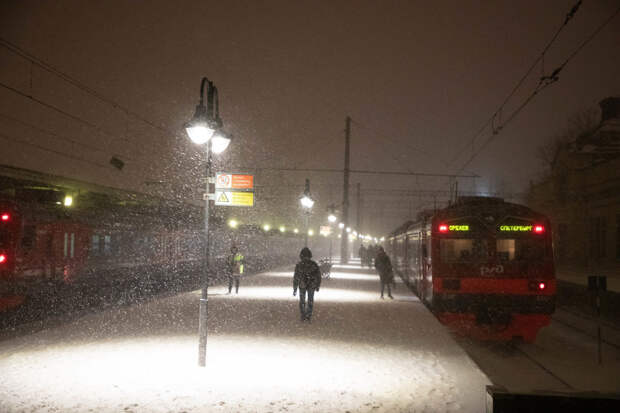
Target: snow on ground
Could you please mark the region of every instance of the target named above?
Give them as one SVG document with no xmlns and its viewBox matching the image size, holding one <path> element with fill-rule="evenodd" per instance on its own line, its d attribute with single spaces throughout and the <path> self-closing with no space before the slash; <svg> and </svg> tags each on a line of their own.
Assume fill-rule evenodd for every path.
<svg viewBox="0 0 620 413">
<path fill-rule="evenodd" d="M 484 410 L 486 378 L 429 312 L 403 285 L 398 285 L 394 300 L 379 300 L 378 276 L 351 266 L 334 271 L 315 296 L 315 312 L 312 325 L 299 322 L 297 298 L 292 296 L 292 268 L 243 278 L 239 295 L 226 295 L 223 286 L 210 289 L 207 368 L 197 367 L 197 325 L 199 291 L 86 316 L 68 325 L 5 341 L 0 344 L 0 412 L 89 412 L 192 412 L 207 411 L 296 412 L 479 412 Z"/>
</svg>

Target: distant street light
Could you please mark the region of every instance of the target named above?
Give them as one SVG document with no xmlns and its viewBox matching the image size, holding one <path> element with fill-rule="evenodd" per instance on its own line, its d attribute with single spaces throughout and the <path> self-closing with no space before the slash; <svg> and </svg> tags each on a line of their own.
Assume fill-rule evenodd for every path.
<svg viewBox="0 0 620 413">
<path fill-rule="evenodd" d="M 300 202 L 304 210 L 305 231 L 304 242 L 304 246 L 307 247 L 308 245 L 308 222 L 311 209 L 314 205 L 314 201 L 311 196 L 310 189 L 310 183 L 309 179 L 305 179 L 305 189 L 303 194 L 301 198 L 300 197 Z"/>
<path fill-rule="evenodd" d="M 334 204 L 330 204 L 327 209 L 328 215 L 328 222 L 330 223 L 330 227 L 332 226 L 331 225 L 335 224 L 338 219 L 336 215 L 336 207 Z M 329 250 L 329 260 L 330 264 L 332 262 L 333 248 L 333 238 L 330 233 Z"/>
<path fill-rule="evenodd" d="M 210 183 L 212 164 L 212 152 L 221 153 L 228 147 L 230 140 L 221 129 L 223 124 L 219 116 L 219 101 L 217 89 L 211 81 L 204 77 L 201 82 L 199 103 L 196 107 L 194 117 L 184 126 L 189 137 L 195 144 L 202 145 L 206 143 L 206 156 L 207 160 L 206 173 L 205 216 L 204 220 L 205 242 L 205 262 L 199 313 L 199 366 L 205 367 L 206 361 L 208 298 L 209 246 L 210 190 Z M 207 84 L 207 106 L 204 105 L 204 92 L 205 84 Z M 234 229 L 237 225 L 235 220 L 230 220 L 229 225 Z"/>
</svg>

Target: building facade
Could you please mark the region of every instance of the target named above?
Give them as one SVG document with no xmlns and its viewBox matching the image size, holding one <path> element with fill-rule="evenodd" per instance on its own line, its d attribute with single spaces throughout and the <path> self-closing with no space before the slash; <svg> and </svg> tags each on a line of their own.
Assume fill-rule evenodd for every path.
<svg viewBox="0 0 620 413">
<path fill-rule="evenodd" d="M 558 270 L 581 275 L 606 275 L 610 277 L 620 277 L 620 97 L 610 97 L 600 101 L 601 113 L 601 121 L 593 132 L 584 134 L 572 141 L 559 145 L 551 166 L 551 172 L 538 183 L 532 184 L 528 196 L 528 203 L 532 208 L 549 216 L 552 223 L 555 257 Z"/>
</svg>

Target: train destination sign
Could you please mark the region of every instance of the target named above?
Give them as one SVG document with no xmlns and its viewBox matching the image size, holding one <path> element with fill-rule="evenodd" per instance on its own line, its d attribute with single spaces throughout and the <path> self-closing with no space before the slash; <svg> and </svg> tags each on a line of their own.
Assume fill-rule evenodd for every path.
<svg viewBox="0 0 620 413">
<path fill-rule="evenodd" d="M 524 232 L 531 232 L 532 230 L 532 225 L 503 225 L 499 227 L 500 232 L 501 231 L 505 231 Z"/>
<path fill-rule="evenodd" d="M 215 205 L 224 206 L 248 206 L 250 207 L 254 205 L 254 193 L 250 191 L 251 192 L 224 191 L 216 189 L 215 196 Z"/>
<path fill-rule="evenodd" d="M 217 173 L 215 185 L 216 189 L 241 190 L 253 190 L 253 175 L 238 174 L 222 173 Z"/>
<path fill-rule="evenodd" d="M 439 231 L 441 232 L 456 231 L 469 231 L 469 225 L 452 225 L 443 224 L 439 225 Z"/>
</svg>

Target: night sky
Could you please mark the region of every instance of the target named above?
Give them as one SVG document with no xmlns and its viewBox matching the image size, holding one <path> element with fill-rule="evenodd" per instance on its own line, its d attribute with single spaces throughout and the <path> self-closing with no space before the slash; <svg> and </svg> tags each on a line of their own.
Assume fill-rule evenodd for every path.
<svg viewBox="0 0 620 413">
<path fill-rule="evenodd" d="M 198 199 L 204 154 L 190 143 L 181 126 L 193 115 L 202 76 L 208 76 L 219 88 L 221 113 L 226 129 L 236 137 L 216 169 L 250 171 L 253 167 L 343 168 L 345 116 L 352 116 L 351 168 L 447 174 L 459 171 L 472 153 L 471 138 L 502 103 L 564 21 L 575 0 L 533 1 L 217 1 L 5 1 L 0 2 L 0 37 L 159 127 L 154 127 L 99 100 L 0 46 L 0 163 L 138 191 Z M 565 127 L 570 116 L 596 106 L 603 97 L 620 94 L 620 18 L 619 14 L 564 67 L 558 81 L 540 93 L 462 172 L 479 174 L 475 187 L 469 178 L 458 181 L 462 190 L 524 192 L 541 171 L 536 149 Z M 313 224 L 325 221 L 325 205 L 342 201 L 342 174 L 259 171 L 259 203 L 253 210 L 226 210 L 249 221 L 299 225 L 298 197 L 308 176 L 313 194 L 318 199 Z M 404 190 L 449 190 L 447 178 L 352 175 L 351 204 L 356 205 L 355 183 L 362 182 L 364 232 L 379 234 L 393 229 L 419 207 L 433 204 L 432 197 L 395 197 Z M 544 57 L 544 70 L 539 64 L 503 110 L 504 119 L 532 92 L 540 77 L 561 64 L 590 34 L 619 8 L 618 0 L 585 1 Z M 8 89 L 7 86 L 72 115 L 62 114 Z M 108 163 L 112 155 L 125 161 L 122 172 Z M 490 135 L 489 128 L 473 144 L 474 153 Z"/>
</svg>

